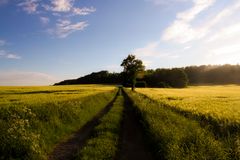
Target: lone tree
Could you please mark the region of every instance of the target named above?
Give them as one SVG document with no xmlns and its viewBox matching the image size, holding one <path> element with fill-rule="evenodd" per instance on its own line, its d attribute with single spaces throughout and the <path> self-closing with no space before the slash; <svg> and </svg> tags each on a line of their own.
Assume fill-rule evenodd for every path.
<svg viewBox="0 0 240 160">
<path fill-rule="evenodd" d="M 142 72 L 143 70 L 144 72 L 145 67 L 146 66 L 144 66 L 142 61 L 138 59 L 136 59 L 135 55 L 130 54 L 129 56 L 128 54 L 128 57 L 124 59 L 121 65 L 123 68 L 124 66 L 124 70 L 123 72 L 126 77 L 124 78 L 126 79 L 131 83 L 132 89 L 133 91 L 135 88 L 136 80 L 138 73 Z"/>
</svg>

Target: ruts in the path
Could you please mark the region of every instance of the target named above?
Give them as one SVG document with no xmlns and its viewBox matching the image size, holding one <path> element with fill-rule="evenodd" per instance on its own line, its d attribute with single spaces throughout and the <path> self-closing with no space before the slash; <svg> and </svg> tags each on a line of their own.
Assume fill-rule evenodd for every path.
<svg viewBox="0 0 240 160">
<path fill-rule="evenodd" d="M 51 160 L 72 160 L 76 154 L 78 150 L 82 148 L 84 145 L 86 141 L 91 135 L 92 131 L 93 131 L 94 127 L 98 125 L 100 119 L 110 110 L 112 106 L 114 101 L 115 101 L 117 96 L 115 96 L 115 98 L 102 110 L 88 122 L 79 130 L 72 135 L 69 139 L 65 141 L 60 143 L 54 148 L 53 152 L 49 155 L 48 159 Z"/>
<path fill-rule="evenodd" d="M 128 97 L 124 93 L 124 99 L 125 103 L 124 114 L 122 122 L 121 133 L 120 132 L 119 146 L 118 144 L 119 149 L 116 156 L 115 160 L 153 160 L 153 156 L 144 142 L 144 134 L 143 129 L 137 116 L 133 109 L 132 105 Z M 49 156 L 48 160 L 72 160 L 78 151 L 84 146 L 86 141 L 90 138 L 94 127 L 98 125 L 101 118 L 110 110 L 113 105 L 114 101 L 116 100 L 117 96 L 110 103 L 91 120 L 86 124 L 79 130 L 72 135 L 67 141 L 59 143 L 54 149 L 53 151 Z"/>
<path fill-rule="evenodd" d="M 122 131 L 120 139 L 120 149 L 117 155 L 116 159 L 119 160 L 153 160 L 153 156 L 144 142 L 144 136 L 143 129 L 137 116 L 133 109 L 132 105 L 128 97 L 125 94 L 125 107 L 122 127 Z"/>
</svg>

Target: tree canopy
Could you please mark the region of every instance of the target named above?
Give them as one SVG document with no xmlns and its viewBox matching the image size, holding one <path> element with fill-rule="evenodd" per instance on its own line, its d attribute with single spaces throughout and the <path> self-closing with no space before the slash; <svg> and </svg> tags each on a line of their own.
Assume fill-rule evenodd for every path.
<svg viewBox="0 0 240 160">
<path fill-rule="evenodd" d="M 124 79 L 125 83 L 130 83 L 132 87 L 132 90 L 134 90 L 136 82 L 137 75 L 141 72 L 143 72 L 145 70 L 145 66 L 144 66 L 142 61 L 138 59 L 136 59 L 135 55 L 129 54 L 131 55 L 129 55 L 122 61 L 121 65 L 124 69 L 123 71 L 124 75 Z"/>
</svg>

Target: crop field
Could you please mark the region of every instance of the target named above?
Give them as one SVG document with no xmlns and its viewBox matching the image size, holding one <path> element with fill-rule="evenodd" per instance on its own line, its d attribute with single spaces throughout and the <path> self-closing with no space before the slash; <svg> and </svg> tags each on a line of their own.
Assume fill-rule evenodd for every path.
<svg viewBox="0 0 240 160">
<path fill-rule="evenodd" d="M 31 87 L 8 87 L 0 86 L 0 106 L 7 106 L 16 104 L 31 105 L 37 104 L 41 103 L 54 102 L 58 103 L 59 102 L 68 100 L 77 99 L 88 96 L 112 90 L 114 88 L 113 86 L 93 85 L 72 85 L 70 86 L 49 86 L 45 87 L 41 86 Z"/>
<path fill-rule="evenodd" d="M 216 139 L 219 139 L 226 147 L 230 155 L 231 159 L 235 158 L 238 159 L 240 155 L 240 103 L 240 87 L 235 85 L 228 85 L 224 86 L 195 86 L 183 89 L 161 89 L 151 88 L 135 89 L 142 96 L 153 101 L 153 103 L 157 103 L 158 108 L 160 106 L 166 110 L 169 110 L 174 113 L 182 117 L 186 118 L 190 121 L 194 121 L 198 122 L 201 126 L 215 135 Z"/>
<path fill-rule="evenodd" d="M 165 104 L 172 108 L 176 109 L 176 110 L 192 114 L 193 116 L 203 117 L 207 120 L 219 123 L 219 126 L 222 126 L 222 129 L 226 128 L 227 129 L 231 129 L 231 126 L 233 131 L 240 128 L 240 86 L 230 85 L 224 86 L 207 86 L 191 87 L 184 89 L 157 89 L 151 88 L 141 89 L 137 89 L 137 92 L 141 93 L 152 99 Z"/>
<path fill-rule="evenodd" d="M 128 159 L 136 159 L 151 160 L 155 159 L 178 160 L 196 160 L 229 159 L 240 160 L 240 86 L 233 85 L 217 86 L 193 86 L 182 89 L 137 88 L 135 93 L 127 88 L 118 88 L 114 86 L 102 85 L 73 85 L 68 86 L 28 87 L 0 87 L 0 160 L 12 160 L 16 159 L 23 160 L 43 160 L 80 159 L 89 160 L 96 159 L 100 160 L 111 159 L 123 160 Z"/>
<path fill-rule="evenodd" d="M 203 114 L 207 116 L 210 116 L 217 120 L 225 120 L 229 123 L 240 123 L 240 86 L 231 85 L 227 86 L 205 86 L 191 87 L 184 89 L 157 89 L 151 88 L 141 89 L 137 89 L 137 92 L 141 93 L 148 96 L 148 97 L 158 101 L 164 103 L 168 104 L 173 107 L 192 112 L 194 114 Z"/>
<path fill-rule="evenodd" d="M 195 121 L 189 119 L 174 112 L 169 109 L 163 107 L 163 106 L 140 94 L 126 90 L 127 93 L 132 100 L 143 122 L 150 142 L 152 150 L 157 158 L 158 159 L 166 159 L 170 160 L 181 159 L 202 159 L 200 160 L 209 159 L 228 159 L 229 155 L 227 149 L 222 142 L 217 140 L 211 133 L 200 126 L 200 124 Z"/>
<path fill-rule="evenodd" d="M 38 87 L 0 87 L 0 155 L 0 159 L 45 159 L 56 143 L 82 126 L 96 114 L 112 100 L 116 94 L 116 88 L 112 86 L 94 85 L 77 85 L 75 86 L 60 86 Z"/>
</svg>

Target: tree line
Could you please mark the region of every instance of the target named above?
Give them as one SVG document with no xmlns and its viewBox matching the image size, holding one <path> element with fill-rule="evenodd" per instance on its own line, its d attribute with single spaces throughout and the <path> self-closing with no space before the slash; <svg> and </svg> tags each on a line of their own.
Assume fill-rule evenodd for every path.
<svg viewBox="0 0 240 160">
<path fill-rule="evenodd" d="M 77 79 L 65 80 L 54 85 L 58 85 L 84 84 L 121 84 L 130 87 L 134 90 L 135 86 L 138 87 L 158 87 L 162 88 L 164 87 L 183 88 L 189 85 L 206 84 L 240 84 L 240 65 L 228 65 L 230 64 L 222 65 L 211 65 L 191 66 L 179 68 L 175 68 L 167 69 L 162 68 L 146 70 L 141 60 L 137 59 L 134 55 L 128 55 L 128 57 L 124 59 L 121 65 L 124 68 L 122 73 L 111 73 L 107 71 L 94 72 L 88 75 L 81 77 Z"/>
<path fill-rule="evenodd" d="M 240 84 L 240 65 L 234 65 L 227 64 L 223 65 L 209 65 L 193 66 L 185 67 L 184 70 L 187 75 L 189 79 L 189 83 L 192 84 Z"/>
</svg>

